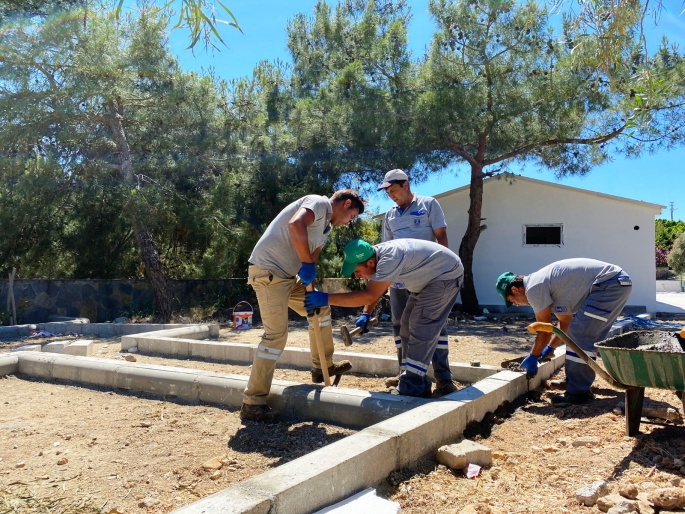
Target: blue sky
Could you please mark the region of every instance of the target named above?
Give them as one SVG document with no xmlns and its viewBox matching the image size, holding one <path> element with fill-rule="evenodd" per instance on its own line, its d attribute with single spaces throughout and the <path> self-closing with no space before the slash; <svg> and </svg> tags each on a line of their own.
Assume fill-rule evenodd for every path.
<svg viewBox="0 0 685 514">
<path fill-rule="evenodd" d="M 179 30 L 173 31 L 170 36 L 172 50 L 185 70 L 199 70 L 213 67 L 218 76 L 228 79 L 251 74 L 254 66 L 262 60 L 290 60 L 286 47 L 286 25 L 298 13 L 312 14 L 316 0 L 221 0 L 233 11 L 244 33 L 224 26 L 220 30 L 228 48 L 213 52 L 197 48 L 194 53 L 186 49 L 189 41 L 187 33 Z M 685 164 L 685 146 L 678 149 L 653 155 L 646 155 L 637 160 L 618 157 L 612 162 L 596 168 L 584 177 L 567 178 L 557 181 L 552 173 L 532 166 L 522 169 L 521 173 L 532 178 L 558 182 L 562 184 L 667 206 L 661 217 L 670 219 L 670 202 L 674 202 L 674 219 L 685 219 L 685 203 L 683 191 Z M 679 44 L 681 52 L 685 51 L 685 14 L 680 16 L 680 2 L 664 2 L 670 10 L 663 12 L 656 27 L 649 23 L 647 37 L 650 50 L 658 44 L 662 34 L 666 34 L 670 40 Z M 421 55 L 433 32 L 433 24 L 427 12 L 428 0 L 409 0 L 413 15 L 409 33 L 410 46 L 415 55 Z M 419 194 L 433 195 L 468 184 L 468 172 L 464 168 L 454 171 L 446 171 L 421 184 L 412 183 L 412 189 Z M 381 212 L 393 205 L 382 193 L 370 199 L 370 210 Z"/>
</svg>

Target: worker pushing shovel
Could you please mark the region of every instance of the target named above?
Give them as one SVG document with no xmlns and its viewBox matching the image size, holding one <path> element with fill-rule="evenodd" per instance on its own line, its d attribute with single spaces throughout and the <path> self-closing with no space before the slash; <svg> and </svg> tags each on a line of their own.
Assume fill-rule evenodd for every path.
<svg viewBox="0 0 685 514">
<path fill-rule="evenodd" d="M 432 385 L 427 372 L 441 332 L 456 301 L 464 271 L 459 257 L 450 250 L 436 243 L 412 239 L 398 239 L 373 246 L 358 238 L 345 245 L 341 275 L 368 279 L 366 290 L 347 293 L 329 294 L 318 291 L 306 293 L 305 306 L 308 310 L 330 306 L 357 307 L 376 302 L 391 284 L 409 291 L 407 305 L 402 314 L 400 332 L 403 363 L 398 386 L 391 390 L 391 394 L 430 397 Z"/>
<path fill-rule="evenodd" d="M 264 330 L 262 338 L 255 355 L 248 384 L 244 392 L 240 416 L 242 420 L 272 421 L 280 415 L 266 404 L 276 363 L 286 344 L 288 325 L 288 307 L 302 315 L 308 314 L 304 306 L 305 288 L 312 284 L 316 276 L 316 262 L 333 226 L 345 226 L 364 211 L 364 205 L 356 190 L 342 190 L 335 192 L 331 198 L 315 195 L 308 195 L 288 205 L 270 224 L 256 245 L 249 259 L 248 282 L 256 293 Z M 313 383 L 325 383 L 329 376 L 338 376 L 351 370 L 351 363 L 347 360 L 334 363 L 332 359 L 334 349 L 332 333 L 330 308 L 320 308 L 319 312 L 309 317 L 309 334 L 312 363 L 311 377 Z M 321 347 L 323 355 L 319 353 Z"/>
<path fill-rule="evenodd" d="M 596 358 L 595 343 L 605 339 L 614 322 L 620 314 L 630 295 L 632 282 L 630 278 L 619 266 L 593 259 L 575 258 L 555 262 L 527 276 L 518 275 L 508 272 L 504 273 L 497 279 L 496 288 L 505 301 L 507 307 L 526 305 L 533 307 L 537 322 L 551 323 L 553 314 L 558 318 L 561 331 L 567 334 L 592 360 Z M 558 405 L 590 403 L 595 398 L 590 388 L 596 376 L 594 370 L 580 356 L 567 346 L 565 363 L 566 371 L 566 393 L 552 397 L 552 403 Z M 552 337 L 550 332 L 539 331 L 530 353 L 521 364 L 529 376 L 535 376 L 538 368 L 538 360 L 551 354 L 563 342 L 556 336 Z"/>
</svg>

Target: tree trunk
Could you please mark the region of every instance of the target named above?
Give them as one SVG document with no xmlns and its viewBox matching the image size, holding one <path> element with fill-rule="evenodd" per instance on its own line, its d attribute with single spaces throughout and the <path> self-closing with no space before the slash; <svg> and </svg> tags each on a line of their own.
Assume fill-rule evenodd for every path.
<svg viewBox="0 0 685 514">
<path fill-rule="evenodd" d="M 152 288 L 155 302 L 157 321 L 164 323 L 168 322 L 171 318 L 173 301 L 169 279 L 160 258 L 152 237 L 144 224 L 133 209 L 128 208 L 127 214 L 132 224 L 145 265 L 145 274 Z M 125 130 L 121 121 L 122 117 L 113 101 L 109 106 L 111 116 L 109 124 L 116 141 L 119 156 L 119 160 L 125 183 L 133 186 L 135 183 L 129 145 L 126 136 Z"/>
<path fill-rule="evenodd" d="M 481 221 L 483 190 L 483 165 L 471 163 L 470 200 L 468 222 L 466 231 L 462 239 L 459 249 L 459 255 L 464 267 L 464 282 L 461 292 L 462 307 L 466 313 L 473 314 L 478 314 L 480 310 L 473 277 L 473 256 L 475 248 L 481 232 L 485 229 L 485 226 L 481 226 Z"/>
</svg>

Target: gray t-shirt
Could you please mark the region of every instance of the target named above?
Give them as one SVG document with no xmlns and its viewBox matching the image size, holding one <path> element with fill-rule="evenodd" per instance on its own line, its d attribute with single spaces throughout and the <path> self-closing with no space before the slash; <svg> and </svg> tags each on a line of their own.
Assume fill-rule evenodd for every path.
<svg viewBox="0 0 685 514">
<path fill-rule="evenodd" d="M 301 207 L 311 210 L 315 216 L 315 221 L 307 228 L 308 234 L 309 249 L 312 254 L 316 249 L 323 246 L 327 240 L 331 228 L 329 221 L 332 215 L 332 205 L 327 197 L 316 195 L 307 195 L 285 207 L 269 225 L 264 233 L 257 243 L 249 259 L 250 263 L 270 271 L 280 278 L 291 278 L 297 275 L 301 266 L 301 262 L 295 250 L 290 237 L 289 226 L 289 221 Z"/>
<path fill-rule="evenodd" d="M 414 239 L 399 239 L 378 244 L 373 247 L 376 253 L 377 261 L 376 273 L 369 279 L 375 281 L 392 282 L 394 287 L 406 289 L 414 293 L 418 293 L 428 284 L 436 280 L 448 280 L 461 278 L 464 272 L 462 264 L 458 256 L 446 247 L 433 242 Z"/>
<path fill-rule="evenodd" d="M 537 313 L 549 306 L 553 314 L 572 315 L 578 311 L 582 303 L 589 294 L 593 285 L 598 284 L 613 277 L 622 271 L 620 267 L 609 263 L 587 258 L 574 258 L 555 262 L 525 277 L 523 281 L 526 296 L 531 307 Z"/>
<path fill-rule="evenodd" d="M 421 196 L 415 194 L 412 203 L 402 212 L 398 205 L 387 211 L 383 226 L 382 238 L 383 242 L 395 239 L 411 238 L 436 242 L 434 230 L 446 227 L 444 213 L 437 200 L 431 197 Z"/>
</svg>

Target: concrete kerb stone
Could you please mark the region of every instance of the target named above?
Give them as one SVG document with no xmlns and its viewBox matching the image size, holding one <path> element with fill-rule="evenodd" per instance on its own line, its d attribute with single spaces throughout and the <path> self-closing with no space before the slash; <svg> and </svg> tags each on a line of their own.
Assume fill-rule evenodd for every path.
<svg viewBox="0 0 685 514">
<path fill-rule="evenodd" d="M 7 354 L 0 356 L 0 377 L 16 373 L 18 369 L 19 358 L 19 354 L 15 353 L 16 354 Z"/>
<path fill-rule="evenodd" d="M 242 482 L 236 488 L 238 493 L 246 491 L 272 498 L 271 513 L 303 514 L 312 512 L 331 504 L 333 498 L 342 499 L 366 488 L 371 483 L 376 484 L 397 467 L 397 438 L 392 434 L 364 430 L 297 459 L 289 463 Z M 187 512 L 198 512 L 202 511 L 201 500 L 195 504 L 200 510 L 190 510 Z"/>
<path fill-rule="evenodd" d="M 207 341 L 196 341 L 204 335 L 201 329 L 186 333 L 183 328 L 176 331 L 165 330 L 132 336 L 122 337 L 122 351 L 135 346 L 140 353 L 153 353 L 194 357 L 241 364 L 252 364 L 257 346 L 248 344 Z M 342 351 L 335 354 L 340 358 L 349 360 L 352 364 L 354 372 L 380 376 L 395 376 L 398 370 L 396 356 L 382 356 Z M 464 363 L 451 363 L 450 366 L 455 380 L 464 383 L 473 383 L 499 372 L 501 368 L 494 366 L 483 366 L 477 367 Z M 279 358 L 279 365 L 309 370 L 311 367 L 310 349 L 286 347 Z M 191 334 L 192 339 L 179 339 L 178 336 Z M 432 372 L 432 366 L 429 371 L 429 376 Z"/>
<path fill-rule="evenodd" d="M 202 513 L 207 514 L 269 514 L 271 510 L 272 500 L 270 496 L 243 488 L 241 483 L 225 489 L 196 502 L 176 510 L 175 513 L 184 514 L 198 514 Z"/>
<path fill-rule="evenodd" d="M 219 325 L 215 324 L 208 324 L 204 325 L 189 325 L 150 332 L 123 336 L 121 339 L 121 350 L 125 351 L 132 347 L 136 346 L 142 351 L 146 339 L 176 339 L 183 338 L 192 340 L 205 339 L 209 337 L 217 337 L 219 333 Z M 125 325 L 110 325 L 116 327 L 127 326 Z"/>
</svg>

